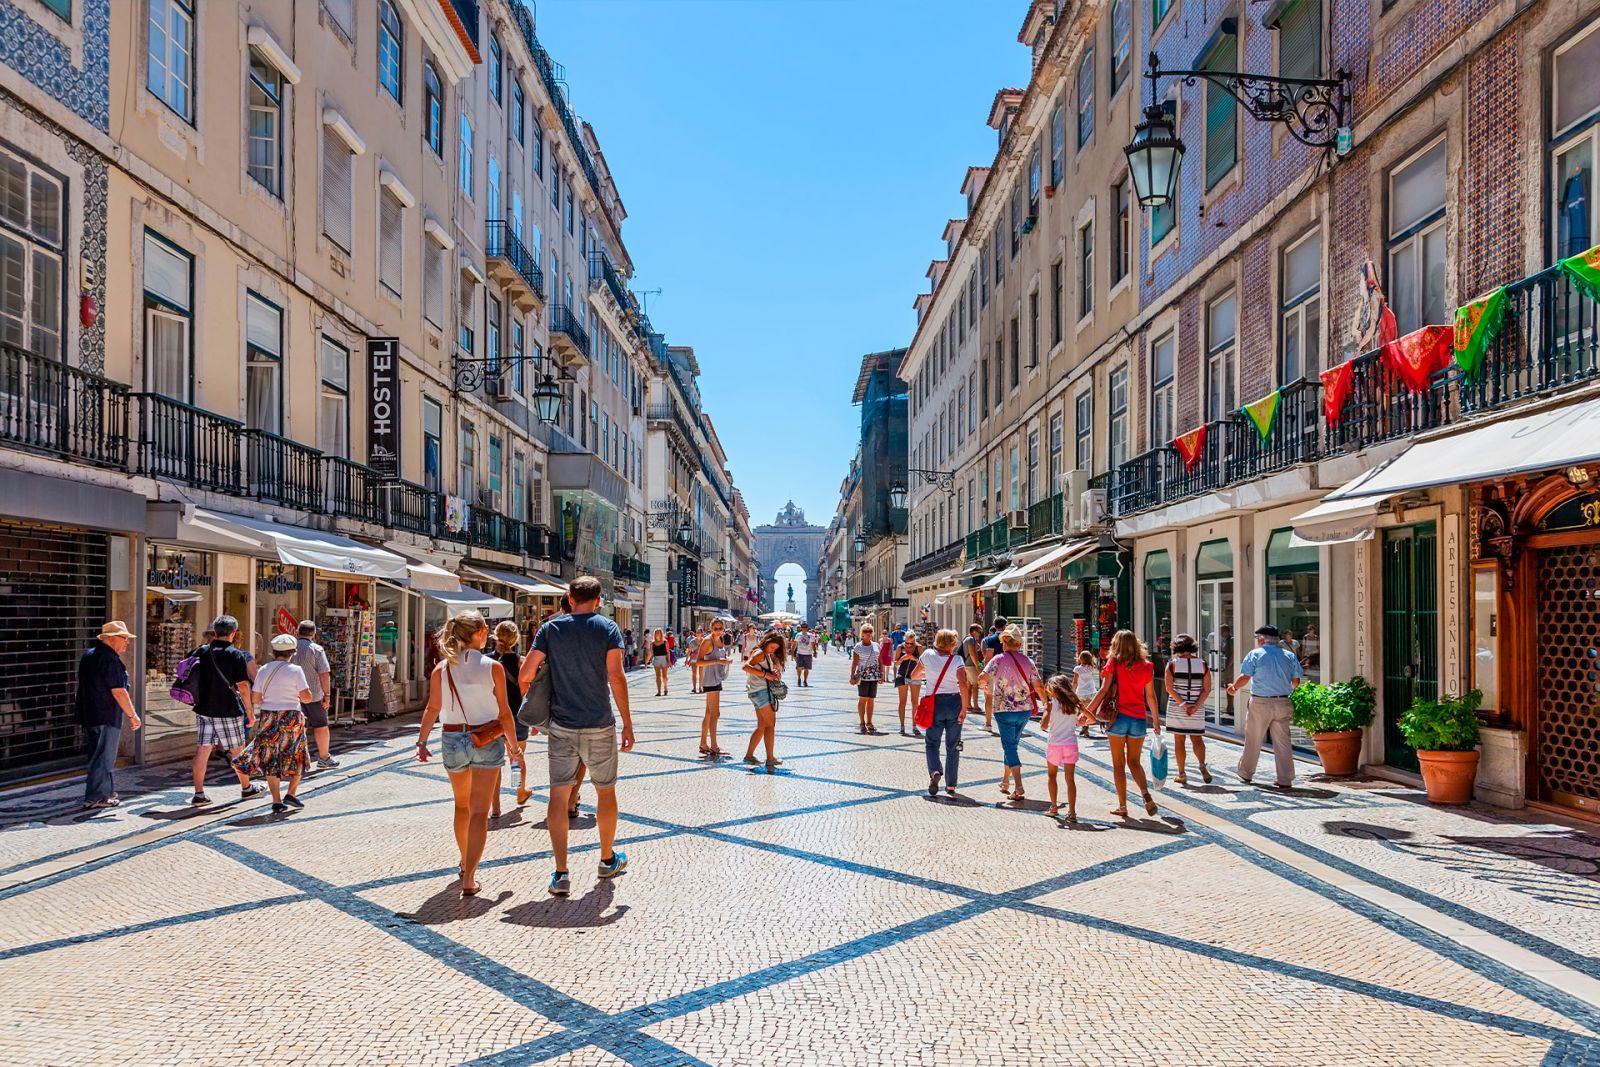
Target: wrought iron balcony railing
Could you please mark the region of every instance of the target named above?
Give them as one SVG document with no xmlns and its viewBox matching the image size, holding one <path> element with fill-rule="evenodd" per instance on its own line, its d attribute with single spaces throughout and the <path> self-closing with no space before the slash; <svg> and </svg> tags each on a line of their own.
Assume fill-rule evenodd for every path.
<svg viewBox="0 0 1600 1067">
<path fill-rule="evenodd" d="M 1460 406 L 1462 413 L 1475 413 L 1541 396 L 1600 378 L 1600 305 L 1575 288 L 1571 279 L 1558 265 L 1507 286 L 1502 320 L 1476 375 L 1460 377 Z"/>
<path fill-rule="evenodd" d="M 549 315 L 549 331 L 553 344 L 559 338 L 564 338 L 566 343 L 586 362 L 590 355 L 590 339 L 580 316 L 565 304 L 556 304 L 551 307 Z"/>
<path fill-rule="evenodd" d="M 539 301 L 544 299 L 543 277 L 541 269 L 535 257 L 523 244 L 510 224 L 503 220 L 491 220 L 487 222 L 486 245 L 486 254 L 491 260 L 497 259 L 505 261 Z"/>
<path fill-rule="evenodd" d="M 246 490 L 241 454 L 244 426 L 240 422 L 217 415 L 187 403 L 154 393 L 131 393 L 139 414 L 139 449 L 138 472 L 151 477 L 241 496 Z"/>
<path fill-rule="evenodd" d="M 129 391 L 128 386 L 12 345 L 0 344 L 0 442 L 13 447 L 44 453 L 100 467 L 127 470 L 129 463 Z"/>
</svg>

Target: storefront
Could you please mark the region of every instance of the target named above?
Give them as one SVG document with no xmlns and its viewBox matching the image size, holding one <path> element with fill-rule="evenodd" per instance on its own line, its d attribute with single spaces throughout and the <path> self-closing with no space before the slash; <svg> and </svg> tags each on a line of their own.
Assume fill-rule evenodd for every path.
<svg viewBox="0 0 1600 1067">
<path fill-rule="evenodd" d="M 541 623 L 557 610 L 561 596 L 566 593 L 566 584 L 558 578 L 541 572 L 525 573 L 508 571 L 484 566 L 475 563 L 462 567 L 462 580 L 495 597 L 510 602 L 512 609 L 506 616 L 516 621 L 523 636 L 524 648 L 529 647 Z"/>
<path fill-rule="evenodd" d="M 146 548 L 145 621 L 143 650 L 145 677 L 142 730 L 146 758 L 159 758 L 162 754 L 192 745 L 195 731 L 194 709 L 170 698 L 169 691 L 176 678 L 177 664 L 200 645 L 204 631 L 215 616 L 220 587 L 215 554 L 199 551 L 189 551 L 152 543 Z"/>
</svg>

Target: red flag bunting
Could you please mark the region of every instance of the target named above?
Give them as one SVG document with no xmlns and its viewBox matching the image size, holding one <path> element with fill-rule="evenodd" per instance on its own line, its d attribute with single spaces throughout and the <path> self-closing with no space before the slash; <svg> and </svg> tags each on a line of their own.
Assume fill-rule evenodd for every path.
<svg viewBox="0 0 1600 1067">
<path fill-rule="evenodd" d="M 1208 426 L 1202 422 L 1200 426 L 1174 439 L 1173 443 L 1184 462 L 1186 471 L 1190 471 L 1198 461 L 1203 451 Z"/>
<path fill-rule="evenodd" d="M 1349 360 L 1335 366 L 1324 372 L 1320 376 L 1323 387 L 1323 403 L 1325 420 L 1329 426 L 1335 426 L 1342 420 L 1344 407 L 1353 389 L 1354 361 Z"/>
<path fill-rule="evenodd" d="M 1432 375 L 1450 364 L 1453 358 L 1454 327 L 1446 325 L 1434 325 L 1423 327 L 1383 346 L 1382 359 L 1412 392 L 1421 392 L 1426 389 Z"/>
</svg>

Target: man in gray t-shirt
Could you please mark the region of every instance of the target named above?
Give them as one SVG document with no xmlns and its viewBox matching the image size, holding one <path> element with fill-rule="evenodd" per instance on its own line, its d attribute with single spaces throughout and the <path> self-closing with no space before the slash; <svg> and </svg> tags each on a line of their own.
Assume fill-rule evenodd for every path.
<svg viewBox="0 0 1600 1067">
<path fill-rule="evenodd" d="M 331 667 L 324 648 L 315 641 L 316 625 L 309 619 L 298 624 L 296 651 L 289 661 L 302 668 L 312 700 L 301 705 L 306 724 L 312 735 L 318 754 L 316 764 L 319 769 L 337 768 L 340 764 L 330 756 L 329 710 L 331 699 Z"/>
</svg>

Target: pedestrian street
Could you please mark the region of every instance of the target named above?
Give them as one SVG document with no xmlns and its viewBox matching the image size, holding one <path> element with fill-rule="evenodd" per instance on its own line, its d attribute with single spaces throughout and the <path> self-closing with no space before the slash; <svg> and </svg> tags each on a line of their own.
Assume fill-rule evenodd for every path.
<svg viewBox="0 0 1600 1067">
<path fill-rule="evenodd" d="M 630 677 L 638 748 L 622 756 L 620 842 L 632 860 L 622 877 L 599 881 L 591 786 L 573 831 L 572 898 L 550 898 L 543 739 L 529 744 L 531 803 L 515 808 L 512 771 L 480 874 L 481 896 L 460 896 L 445 772 L 413 759 L 413 719 L 335 734 L 342 767 L 307 780 L 304 811 L 273 816 L 265 799 L 190 813 L 185 764 L 148 768 L 120 809 L 83 815 L 24 798 L 0 806 L 0 1062 L 7 1064 L 303 1064 L 1600 1064 L 1600 839 L 1531 815 L 1427 807 L 1418 791 L 1369 778 L 1333 787 L 1302 762 L 1292 792 L 1243 788 L 1227 774 L 1238 749 L 1213 745 L 1214 784 L 1158 791 L 1158 818 L 1113 819 L 1105 742 L 1085 743 L 1075 827 L 1046 816 L 1043 737 L 1031 727 L 1024 751 L 1026 802 L 999 807 L 999 740 L 968 719 L 957 798 L 928 797 L 921 741 L 898 735 L 892 688 L 874 716 L 883 736 L 859 734 L 843 656 L 819 656 L 811 689 L 793 685 L 778 715 L 778 769 L 739 762 L 754 716 L 731 678 L 718 740 L 735 757 L 712 763 L 695 757 L 702 702 L 682 666 L 671 671 L 671 696 L 656 699 L 647 670 Z"/>
</svg>

